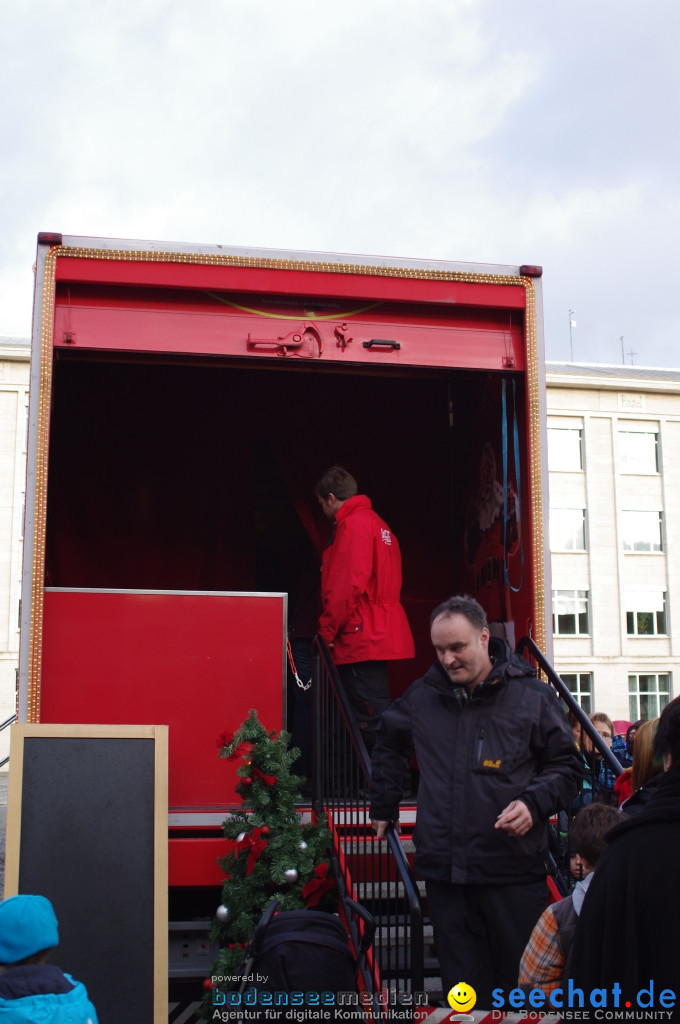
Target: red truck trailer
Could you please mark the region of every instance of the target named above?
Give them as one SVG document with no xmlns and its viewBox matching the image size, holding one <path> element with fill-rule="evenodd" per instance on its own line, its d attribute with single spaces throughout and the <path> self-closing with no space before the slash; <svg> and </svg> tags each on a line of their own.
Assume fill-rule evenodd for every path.
<svg viewBox="0 0 680 1024">
<path fill-rule="evenodd" d="M 550 640 L 549 566 L 545 555 L 547 488 L 540 267 L 483 265 L 75 237 L 44 233 L 38 237 L 29 428 L 19 705 L 21 722 L 169 724 L 170 885 L 179 888 L 217 883 L 217 828 L 234 799 L 230 768 L 217 758 L 217 735 L 236 727 L 253 706 L 268 729 L 286 724 L 286 641 L 289 606 L 306 579 L 315 579 L 328 529 L 312 490 L 322 471 L 336 461 L 348 467 L 400 540 L 404 568 L 403 601 L 416 641 L 416 660 L 392 665 L 391 687 L 396 695 L 431 662 L 427 619 L 434 604 L 456 592 L 472 593 L 483 604 L 494 629 L 511 637 L 530 634 L 544 651 Z"/>
</svg>

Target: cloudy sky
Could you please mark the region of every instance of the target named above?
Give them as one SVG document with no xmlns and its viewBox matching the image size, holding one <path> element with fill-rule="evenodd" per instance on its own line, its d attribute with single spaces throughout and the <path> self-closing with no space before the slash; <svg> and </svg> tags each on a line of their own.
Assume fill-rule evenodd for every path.
<svg viewBox="0 0 680 1024">
<path fill-rule="evenodd" d="M 0 335 L 29 335 L 35 237 L 41 229 L 81 235 L 239 245 L 543 266 L 547 358 L 586 361 L 645 365 L 680 367 L 680 180 L 679 165 L 680 5 L 677 0 L 345 0 L 114 0 L 21 0 L 3 4 L 0 16 Z M 570 336 L 570 308 L 577 324 Z"/>
</svg>

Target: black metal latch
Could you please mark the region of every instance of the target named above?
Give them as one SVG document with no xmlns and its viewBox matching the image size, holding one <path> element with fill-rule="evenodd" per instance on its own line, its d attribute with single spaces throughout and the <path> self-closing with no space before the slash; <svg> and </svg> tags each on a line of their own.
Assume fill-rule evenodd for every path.
<svg viewBox="0 0 680 1024">
<path fill-rule="evenodd" d="M 375 347 L 384 347 L 391 348 L 398 351 L 401 347 L 400 343 L 394 340 L 382 339 L 371 339 L 371 340 L 363 342 L 363 347 L 367 349 L 371 349 Z"/>
</svg>

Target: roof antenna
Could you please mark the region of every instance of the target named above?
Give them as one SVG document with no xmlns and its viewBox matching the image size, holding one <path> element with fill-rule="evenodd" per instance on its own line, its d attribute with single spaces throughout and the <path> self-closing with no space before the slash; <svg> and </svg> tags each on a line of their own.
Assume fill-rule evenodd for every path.
<svg viewBox="0 0 680 1024">
<path fill-rule="evenodd" d="M 575 315 L 575 311 L 573 309 L 569 309 L 569 329 L 570 339 L 571 359 L 572 363 L 574 362 L 573 343 L 572 328 L 577 327 L 577 322 L 573 319 Z"/>
</svg>

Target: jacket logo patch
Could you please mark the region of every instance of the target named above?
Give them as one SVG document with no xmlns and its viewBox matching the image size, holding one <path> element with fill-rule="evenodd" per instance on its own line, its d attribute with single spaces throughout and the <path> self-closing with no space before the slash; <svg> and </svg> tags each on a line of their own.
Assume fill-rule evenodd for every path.
<svg viewBox="0 0 680 1024">
<path fill-rule="evenodd" d="M 391 539 L 391 533 L 389 529 L 381 528 L 381 538 L 383 543 L 391 547 L 392 540 Z"/>
<path fill-rule="evenodd" d="M 483 767 L 496 769 L 500 768 L 502 762 L 500 758 L 494 761 L 486 758 L 483 762 Z"/>
</svg>

